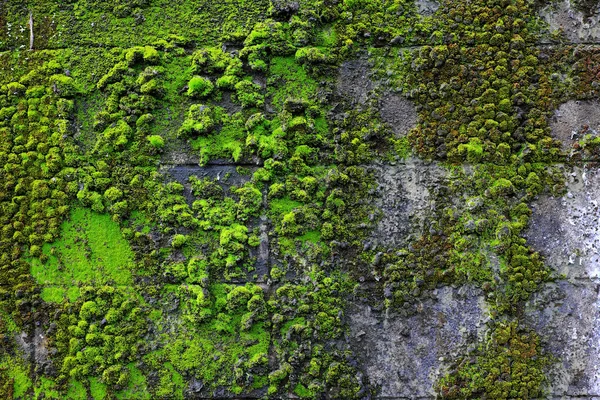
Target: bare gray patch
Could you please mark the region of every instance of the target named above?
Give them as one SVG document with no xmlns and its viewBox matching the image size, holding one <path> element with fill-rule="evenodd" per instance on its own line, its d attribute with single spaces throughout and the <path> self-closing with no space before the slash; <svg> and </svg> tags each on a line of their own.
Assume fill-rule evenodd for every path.
<svg viewBox="0 0 600 400">
<path fill-rule="evenodd" d="M 395 93 L 388 92 L 384 92 L 379 102 L 380 112 L 382 121 L 388 124 L 391 128 L 396 137 L 406 136 L 409 131 L 417 125 L 417 113 L 413 103 L 407 99 Z"/>
<path fill-rule="evenodd" d="M 555 396 L 564 396 L 590 399 L 594 396 L 600 396 L 600 301 L 598 293 L 600 288 L 597 283 L 561 281 L 548 285 L 528 302 L 525 315 L 525 321 L 541 335 L 543 347 L 559 360 L 548 370 L 548 392 Z"/>
<path fill-rule="evenodd" d="M 456 289 L 449 287 L 434 290 L 434 299 L 425 299 L 419 306 L 419 313 L 406 318 L 375 311 L 366 304 L 352 304 L 349 309 L 351 344 L 354 354 L 358 357 L 371 384 L 382 388 L 378 395 L 382 398 L 434 398 L 433 385 L 440 375 L 444 373 L 445 363 L 465 354 L 470 343 L 476 342 L 485 330 L 486 313 L 484 311 L 485 304 L 482 292 L 478 289 L 467 287 Z"/>
<path fill-rule="evenodd" d="M 417 9 L 419 13 L 420 14 L 424 16 L 430 16 L 432 15 L 438 10 L 439 6 L 439 2 L 435 0 L 416 0 Z"/>
<path fill-rule="evenodd" d="M 567 193 L 561 197 L 543 196 L 532 204 L 533 215 L 526 236 L 530 244 L 544 256 L 548 265 L 558 274 L 564 275 L 567 279 L 548 284 L 529 301 L 526 308 L 526 322 L 541 335 L 543 348 L 549 351 L 557 359 L 548 372 L 548 392 L 557 398 L 597 398 L 600 394 L 600 225 L 600 170 L 596 167 L 585 166 L 579 167 L 562 167 L 566 178 Z"/>
<path fill-rule="evenodd" d="M 590 16 L 586 15 L 581 11 L 577 9 L 572 1 L 568 0 L 562 0 L 562 1 L 550 4 L 542 8 L 539 15 L 548 23 L 550 32 L 563 31 L 565 36 L 570 42 L 577 43 L 592 43 L 600 42 L 600 15 L 597 7 L 590 9 Z"/>
<path fill-rule="evenodd" d="M 585 167 L 569 167 L 565 172 L 567 182 L 567 194 L 559 198 L 547 196 L 541 198 L 532 204 L 532 218 L 525 236 L 529 241 L 546 259 L 547 264 L 559 274 L 563 274 L 569 278 L 581 279 L 600 278 L 600 172 L 597 168 L 589 169 Z"/>
<path fill-rule="evenodd" d="M 569 150 L 575 142 L 582 139 L 581 133 L 586 125 L 589 129 L 585 132 L 596 136 L 600 130 L 600 102 L 596 100 L 588 101 L 577 101 L 573 100 L 562 104 L 555 112 L 550 123 L 552 135 L 563 143 L 563 150 Z"/>
<path fill-rule="evenodd" d="M 373 233 L 374 245 L 396 246 L 405 244 L 410 234 L 418 234 L 423 217 L 430 211 L 436 209 L 430 194 L 430 188 L 440 183 L 446 175 L 445 170 L 436 164 L 430 164 L 414 159 L 408 159 L 405 163 L 394 165 L 378 165 L 370 166 L 374 173 L 378 184 L 378 191 L 376 195 L 376 206 L 382 211 L 382 218 L 377 225 Z"/>
<path fill-rule="evenodd" d="M 40 368 L 51 367 L 51 362 L 49 358 L 48 341 L 47 335 L 41 327 L 36 327 L 31 338 L 24 332 L 14 336 L 17 344 L 27 359 L 32 361 Z"/>
<path fill-rule="evenodd" d="M 345 62 L 339 67 L 339 74 L 335 90 L 337 96 L 339 96 L 353 104 L 365 104 L 371 91 L 375 87 L 371 78 L 371 72 L 369 63 L 365 60 L 359 59 Z"/>
</svg>

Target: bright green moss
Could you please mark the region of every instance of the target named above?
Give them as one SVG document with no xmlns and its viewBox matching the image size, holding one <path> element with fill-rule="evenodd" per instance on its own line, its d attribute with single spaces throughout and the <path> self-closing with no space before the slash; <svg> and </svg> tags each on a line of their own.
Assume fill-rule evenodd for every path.
<svg viewBox="0 0 600 400">
<path fill-rule="evenodd" d="M 101 382 L 98 378 L 92 377 L 89 380 L 90 391 L 91 395 L 94 400 L 104 400 L 106 397 L 108 393 L 107 388 L 107 386 Z"/>
<path fill-rule="evenodd" d="M 56 384 L 53 380 L 42 377 L 37 384 L 34 390 L 35 397 L 33 398 L 38 399 L 42 398 L 42 394 L 45 399 L 57 400 L 61 399 L 61 395 L 57 389 Z M 97 398 L 94 396 L 94 400 Z"/>
<path fill-rule="evenodd" d="M 279 9 L 280 2 L 236 0 L 232 2 L 186 2 L 174 6 L 151 0 L 74 2 L 67 6 L 40 1 L 3 4 L 0 50 L 29 46 L 27 32 L 6 34 L 5 22 L 26 27 L 29 10 L 36 16 L 36 52 L 0 52 L 0 151 L 0 163 L 4 172 L 2 243 L 2 280 L 10 287 L 0 295 L 12 316 L 0 332 L 19 333 L 29 313 L 17 312 L 14 292 L 38 302 L 34 278 L 41 287 L 41 299 L 64 314 L 53 338 L 60 348 L 54 361 L 61 369 L 60 385 L 45 381 L 33 390 L 50 398 L 86 398 L 183 398 L 187 380 L 194 377 L 206 385 L 202 397 L 224 387 L 233 396 L 255 396 L 251 389 L 267 389 L 270 397 L 353 398 L 371 394 L 349 361 L 353 358 L 343 343 L 345 301 L 354 283 L 338 272 L 361 273 L 366 264 L 383 283 L 386 305 L 410 310 L 422 294 L 440 285 L 473 283 L 484 288 L 494 318 L 519 315 L 523 304 L 550 273 L 521 236 L 531 214 L 526 202 L 560 181 L 542 171 L 560 153 L 547 134 L 547 112 L 568 83 L 551 82 L 538 51 L 533 9 L 523 2 L 442 2 L 435 17 L 420 17 L 412 0 L 355 0 L 336 3 L 302 2 L 292 16 Z M 411 241 L 408 249 L 362 250 L 378 218 L 373 199 L 376 186 L 364 167 L 374 161 L 404 159 L 414 154 L 425 158 L 471 165 L 468 173 L 452 175 L 426 234 Z M 494 339 L 440 382 L 449 397 L 525 398 L 524 381 L 534 394 L 542 381 L 539 365 L 515 352 L 539 347 L 519 331 L 510 344 Z M 419 125 L 405 138 L 392 138 L 374 102 L 351 108 L 337 102 L 339 63 L 368 54 L 383 89 L 399 89 L 419 107 Z M 189 156 L 183 161 L 205 165 L 215 160 L 257 165 L 238 172 L 246 180 L 231 186 L 228 175 L 166 184 L 160 164 L 178 162 L 187 139 L 198 159 Z M 278 257 L 269 274 L 278 283 L 271 295 L 246 280 L 255 280 L 256 247 L 262 245 L 264 207 L 268 216 L 270 252 Z M 139 311 L 110 304 L 116 296 L 93 292 L 105 283 L 129 288 Z M 598 71 L 578 66 L 578 92 L 592 91 Z M 120 351 L 100 346 L 98 331 L 103 318 Z M 493 368 L 514 365 L 531 373 L 510 373 L 510 383 Z M 585 157 L 596 153 L 597 142 L 588 136 L 580 144 Z M 24 367 L 1 369 L 0 377 L 28 375 Z M 61 223 L 76 198 L 89 209 L 74 208 L 69 222 Z M 467 212 L 445 202 L 446 198 L 466 199 Z M 19 262 L 19 248 L 27 252 L 33 266 Z M 18 389 L 25 398 L 32 390 L 22 381 Z M 498 257 L 499 271 L 492 269 L 491 255 Z M 150 300 L 147 306 L 133 292 Z M 499 347 L 511 354 L 496 354 Z"/>
<path fill-rule="evenodd" d="M 86 400 L 87 398 L 86 390 L 83 384 L 77 381 L 73 380 L 69 381 L 68 390 L 65 396 L 70 400 Z"/>
<path fill-rule="evenodd" d="M 210 80 L 206 78 L 198 76 L 194 76 L 188 83 L 188 90 L 187 92 L 188 96 L 193 97 L 201 98 L 206 97 L 212 92 L 214 86 Z"/>
<path fill-rule="evenodd" d="M 269 81 L 273 97 L 273 104 L 277 107 L 282 107 L 284 102 L 287 98 L 292 96 L 307 100 L 311 100 L 316 92 L 317 86 L 316 82 L 309 76 L 304 67 L 296 63 L 294 57 L 274 57 L 269 67 Z"/>
<path fill-rule="evenodd" d="M 66 289 L 70 286 L 79 284 L 113 282 L 119 285 L 127 285 L 131 283 L 131 274 L 130 270 L 134 259 L 134 255 L 127 241 L 122 237 L 119 226 L 108 215 L 98 214 L 88 209 L 82 208 L 75 208 L 71 214 L 70 220 L 64 222 L 61 228 L 61 239 L 53 244 L 44 245 L 43 252 L 48 258 L 48 262 L 44 263 L 35 258 L 31 262 L 32 274 L 41 284 L 56 288 L 45 291 L 45 296 L 49 296 L 56 300 L 61 287 Z"/>
<path fill-rule="evenodd" d="M 32 387 L 32 382 L 29 376 L 28 370 L 25 365 L 22 364 L 21 361 L 15 358 L 11 359 L 3 359 L 1 364 L 8 366 L 8 377 L 11 378 L 14 397 L 18 398 L 20 397 L 24 397 L 27 393 Z"/>
</svg>

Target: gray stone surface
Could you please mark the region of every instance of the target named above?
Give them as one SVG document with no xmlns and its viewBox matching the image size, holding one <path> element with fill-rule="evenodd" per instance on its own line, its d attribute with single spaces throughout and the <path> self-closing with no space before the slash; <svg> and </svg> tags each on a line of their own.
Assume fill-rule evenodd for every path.
<svg viewBox="0 0 600 400">
<path fill-rule="evenodd" d="M 573 0 L 560 0 L 542 8 L 539 15 L 548 23 L 550 32 L 563 31 L 567 40 L 573 43 L 596 43 L 600 42 L 600 15 L 597 11 L 597 6 L 590 9 L 592 13 L 589 17 L 586 12 L 576 8 Z"/>
<path fill-rule="evenodd" d="M 554 113 L 551 119 L 550 124 L 552 135 L 563 143 L 563 149 L 567 150 L 571 148 L 574 143 L 582 139 L 582 132 L 587 125 L 586 133 L 597 136 L 600 131 L 600 103 L 598 100 L 582 101 L 571 100 L 561 105 Z"/>
<path fill-rule="evenodd" d="M 373 236 L 375 244 L 387 246 L 396 246 L 405 244 L 410 234 L 417 235 L 420 230 L 422 220 L 429 211 L 434 210 L 435 204 L 430 194 L 430 188 L 443 182 L 446 172 L 442 167 L 434 163 L 428 163 L 415 159 L 408 159 L 404 162 L 393 165 L 386 164 L 374 165 L 369 167 L 375 174 L 379 186 L 376 198 L 376 205 L 382 212 L 382 217 L 375 230 Z"/>
<path fill-rule="evenodd" d="M 600 199 L 600 171 L 597 166 L 583 164 L 579 166 L 562 166 L 566 178 L 567 192 L 564 196 L 556 198 L 549 196 L 540 197 L 532 206 L 533 213 L 529 229 L 526 233 L 529 243 L 545 257 L 548 265 L 558 274 L 563 274 L 567 278 L 547 285 L 528 302 L 524 321 L 541 335 L 544 349 L 557 358 L 549 372 L 548 392 L 555 398 L 580 398 L 589 399 L 600 398 L 600 210 L 598 206 Z"/>
<path fill-rule="evenodd" d="M 345 62 L 339 67 L 338 77 L 335 88 L 335 95 L 353 105 L 358 104 L 364 105 L 367 102 L 369 93 L 373 90 L 374 86 L 371 76 L 372 75 L 368 61 L 364 59 L 359 59 Z"/>
<path fill-rule="evenodd" d="M 249 176 L 238 174 L 236 165 L 226 163 L 222 164 L 216 162 L 205 166 L 200 166 L 196 164 L 178 165 L 165 165 L 161 167 L 160 172 L 166 175 L 168 179 L 177 181 L 184 186 L 184 195 L 190 204 L 196 199 L 192 194 L 191 185 L 188 179 L 192 176 L 202 179 L 206 178 L 216 180 L 222 186 L 224 190 L 228 191 L 231 186 L 235 186 L 239 187 L 251 179 L 251 175 L 258 167 L 253 166 L 247 167 L 250 172 Z"/>
<path fill-rule="evenodd" d="M 366 304 L 355 303 L 349 307 L 349 320 L 351 345 L 371 383 L 381 389 L 379 396 L 383 398 L 434 398 L 433 386 L 439 375 L 444 373 L 448 362 L 467 352 L 469 344 L 476 342 L 485 332 L 485 324 L 487 316 L 483 294 L 480 290 L 469 287 L 459 288 L 444 287 L 435 290 L 430 298 L 422 300 L 418 307 L 419 313 L 407 317 L 376 311 Z"/>
<path fill-rule="evenodd" d="M 557 362 L 553 364 L 548 373 L 548 392 L 557 398 L 581 398 L 590 399 L 600 395 L 600 311 L 599 284 L 591 282 L 573 282 L 561 281 L 554 284 L 549 284 L 528 303 L 525 321 L 541 335 L 543 347 L 557 358 Z"/>
<path fill-rule="evenodd" d="M 36 327 L 31 334 L 31 336 L 25 332 L 15 335 L 15 340 L 19 348 L 23 353 L 26 358 L 34 363 L 36 367 L 41 369 L 46 368 L 52 368 L 52 363 L 49 357 L 50 352 L 48 344 L 48 337 L 42 328 Z"/>
<path fill-rule="evenodd" d="M 416 0 L 417 9 L 420 14 L 424 16 L 430 16 L 434 14 L 437 10 L 439 7 L 439 2 L 435 0 Z"/>
<path fill-rule="evenodd" d="M 379 109 L 382 121 L 387 123 L 396 137 L 406 136 L 410 130 L 417 125 L 417 113 L 415 109 L 414 104 L 407 99 L 393 92 L 386 91 L 381 96 L 379 103 Z"/>
<path fill-rule="evenodd" d="M 584 167 L 565 167 L 567 193 L 559 198 L 544 196 L 532 204 L 533 212 L 529 228 L 525 235 L 534 248 L 544 256 L 549 266 L 559 274 L 563 274 L 569 279 L 600 279 L 600 171 L 596 168 L 588 168 Z"/>
</svg>

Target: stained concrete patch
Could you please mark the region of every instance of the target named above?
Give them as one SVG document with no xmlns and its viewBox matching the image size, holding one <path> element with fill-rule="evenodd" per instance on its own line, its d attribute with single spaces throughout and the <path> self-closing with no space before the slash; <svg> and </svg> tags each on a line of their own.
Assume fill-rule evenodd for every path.
<svg viewBox="0 0 600 400">
<path fill-rule="evenodd" d="M 379 102 L 379 109 L 382 121 L 389 125 L 396 137 L 405 136 L 407 135 L 409 131 L 417 125 L 417 113 L 413 103 L 407 99 L 395 93 L 389 92 L 384 92 Z"/>
<path fill-rule="evenodd" d="M 600 43 L 600 15 L 598 12 L 598 7 L 593 7 L 588 10 L 589 14 L 575 8 L 573 1 L 569 0 L 563 0 L 543 7 L 540 12 L 540 16 L 548 23 L 550 32 L 563 31 L 568 41 L 575 43 Z"/>
<path fill-rule="evenodd" d="M 382 389 L 378 395 L 382 398 L 435 398 L 433 386 L 440 374 L 445 373 L 446 363 L 468 352 L 469 343 L 475 343 L 485 333 L 486 314 L 484 310 L 485 304 L 482 292 L 478 289 L 467 287 L 459 288 L 444 287 L 435 290 L 431 298 L 423 300 L 419 307 L 420 312 L 407 318 L 373 310 L 369 305 L 356 303 L 351 305 L 348 312 L 352 348 L 371 384 Z"/>
<path fill-rule="evenodd" d="M 199 160 L 199 156 L 193 151 L 189 142 L 181 138 L 172 138 L 166 141 L 165 150 L 161 158 L 161 162 L 170 165 L 189 165 L 198 164 Z"/>
<path fill-rule="evenodd" d="M 424 16 L 430 16 L 434 14 L 437 10 L 439 7 L 439 2 L 434 0 L 416 0 L 417 9 L 419 13 L 420 14 Z"/>
<path fill-rule="evenodd" d="M 53 366 L 50 358 L 50 354 L 52 351 L 52 355 L 56 352 L 56 348 L 49 349 L 48 336 L 46 332 L 41 327 L 36 327 L 30 337 L 25 331 L 15 336 L 16 342 L 23 354 L 25 358 L 35 363 L 36 367 L 41 370 L 45 370 L 47 373 L 53 370 Z"/>
<path fill-rule="evenodd" d="M 423 218 L 435 209 L 435 204 L 430 194 L 430 189 L 443 183 L 446 172 L 443 168 L 436 164 L 408 158 L 405 163 L 395 165 L 383 164 L 370 166 L 369 169 L 374 172 L 378 185 L 376 196 L 376 206 L 382 211 L 382 217 L 372 235 L 374 245 L 395 246 L 405 245 L 410 234 L 417 235 Z"/>
<path fill-rule="evenodd" d="M 567 279 L 547 285 L 527 303 L 525 321 L 541 335 L 544 348 L 556 357 L 557 361 L 550 369 L 548 377 L 549 391 L 555 398 L 597 398 L 600 394 L 600 212 L 598 205 L 600 201 L 600 170 L 596 164 L 579 167 L 563 167 L 566 179 L 567 192 L 564 196 L 556 198 L 548 196 L 542 197 L 532 204 L 533 215 L 526 236 L 529 243 L 545 257 L 547 264 L 558 274 L 564 274 Z"/>
<path fill-rule="evenodd" d="M 359 104 L 364 105 L 367 101 L 369 94 L 374 87 L 374 84 L 371 78 L 372 73 L 368 61 L 360 59 L 344 62 L 340 67 L 338 73 L 338 79 L 335 88 L 335 94 L 351 104 Z"/>
<path fill-rule="evenodd" d="M 553 364 L 548 372 L 548 392 L 555 398 L 568 398 L 573 397 L 590 399 L 600 395 L 600 308 L 599 285 L 590 281 L 586 282 L 574 282 L 561 281 L 548 285 L 541 291 L 535 294 L 532 300 L 527 303 L 524 321 L 541 335 L 543 348 L 557 358 L 557 362 Z"/>
<path fill-rule="evenodd" d="M 582 139 L 582 132 L 596 136 L 600 131 L 600 101 L 596 100 L 586 101 L 577 101 L 573 100 L 562 104 L 555 112 L 550 122 L 551 132 L 552 136 L 559 140 L 563 143 L 563 150 L 571 149 L 573 144 Z"/>
<path fill-rule="evenodd" d="M 596 279 L 600 277 L 600 170 L 596 167 L 592 168 L 580 167 L 570 167 L 565 169 L 567 192 L 564 196 L 557 198 L 545 196 L 534 202 L 531 206 L 533 212 L 529 227 L 525 235 L 531 245 L 544 256 L 548 265 L 558 274 L 563 274 L 569 278 L 582 279 Z"/>
<path fill-rule="evenodd" d="M 345 102 L 347 106 L 359 108 L 368 104 L 372 105 L 378 109 L 382 121 L 388 125 L 396 137 L 405 136 L 417 123 L 417 113 L 414 104 L 404 97 L 386 88 L 386 85 L 372 79 L 371 67 L 368 61 L 363 58 L 345 62 L 340 66 L 334 93 L 339 100 Z"/>
</svg>

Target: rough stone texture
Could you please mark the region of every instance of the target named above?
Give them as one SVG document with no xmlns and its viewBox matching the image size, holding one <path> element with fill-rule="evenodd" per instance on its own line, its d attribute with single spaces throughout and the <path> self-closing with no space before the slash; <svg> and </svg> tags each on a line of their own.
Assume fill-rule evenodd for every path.
<svg viewBox="0 0 600 400">
<path fill-rule="evenodd" d="M 573 282 L 561 281 L 555 284 L 548 285 L 528 303 L 526 314 L 526 321 L 542 335 L 543 347 L 557 358 L 558 362 L 553 364 L 548 374 L 549 385 L 548 390 L 553 396 L 578 397 L 587 399 L 596 398 L 600 395 L 600 302 L 599 293 L 600 287 L 597 283 L 587 282 Z"/>
<path fill-rule="evenodd" d="M 570 149 L 575 142 L 582 139 L 581 133 L 585 126 L 589 127 L 586 133 L 597 135 L 600 130 L 600 102 L 596 100 L 590 101 L 578 101 L 572 100 L 561 105 L 555 112 L 551 120 L 550 125 L 553 136 L 561 141 L 565 150 Z"/>
<path fill-rule="evenodd" d="M 418 11 L 421 15 L 426 16 L 430 16 L 434 14 L 437 10 L 439 7 L 439 2 L 435 0 L 416 0 L 416 3 Z"/>
<path fill-rule="evenodd" d="M 431 198 L 429 188 L 442 182 L 445 175 L 445 170 L 437 164 L 429 164 L 416 159 L 408 159 L 403 163 L 395 165 L 374 165 L 370 167 L 374 172 L 378 183 L 377 206 L 382 212 L 382 217 L 375 230 L 373 236 L 375 244 L 379 244 L 387 246 L 396 246 L 405 244 L 410 234 L 418 234 L 420 218 L 424 216 L 427 212 L 435 208 Z"/>
<path fill-rule="evenodd" d="M 485 333 L 487 315 L 482 291 L 469 287 L 456 288 L 444 287 L 434 291 L 430 299 L 424 299 L 418 308 L 419 313 L 407 317 L 376 311 L 367 304 L 355 303 L 349 307 L 349 320 L 351 345 L 371 383 L 381 388 L 380 398 L 408 399 L 434 398 L 433 385 L 439 374 L 443 373 L 447 362 L 467 352 L 468 346 Z"/>
<path fill-rule="evenodd" d="M 413 103 L 404 97 L 392 91 L 380 82 L 373 80 L 370 66 L 367 60 L 360 58 L 360 59 L 344 62 L 340 67 L 334 93 L 337 98 L 352 107 L 360 107 L 366 105 L 369 100 L 376 99 L 378 109 L 380 113 L 381 120 L 388 125 L 396 137 L 406 136 L 409 131 L 416 126 L 418 116 Z"/>
<path fill-rule="evenodd" d="M 600 281 L 600 231 L 598 202 L 600 202 L 600 170 L 595 166 L 582 167 L 564 167 L 567 186 L 567 194 L 559 198 L 544 196 L 534 203 L 531 224 L 526 236 L 535 249 L 545 256 L 547 264 L 558 274 L 564 274 L 567 279 L 548 285 L 529 302 L 525 319 L 541 335 L 545 349 L 556 357 L 558 361 L 550 368 L 548 392 L 555 396 L 593 398 L 600 396 Z"/>
<path fill-rule="evenodd" d="M 38 368 L 52 368 L 52 363 L 49 357 L 48 338 L 46 332 L 39 327 L 36 327 L 33 332 L 31 337 L 25 332 L 15 335 L 15 339 L 20 349 L 29 360 L 33 361 Z"/>
<path fill-rule="evenodd" d="M 368 98 L 369 92 L 374 88 L 374 84 L 371 78 L 370 66 L 366 60 L 362 59 L 343 62 L 339 70 L 337 83 L 335 89 L 335 95 L 353 104 L 359 104 L 364 105 Z"/>
<path fill-rule="evenodd" d="M 404 136 L 413 128 L 417 125 L 417 114 L 413 103 L 407 99 L 395 93 L 389 92 L 384 92 L 379 102 L 379 108 L 381 119 L 391 127 L 392 131 L 397 137 Z"/>
<path fill-rule="evenodd" d="M 561 198 L 546 196 L 541 198 L 532 205 L 533 212 L 530 227 L 526 235 L 530 244 L 544 256 L 549 266 L 558 273 L 574 279 L 595 279 L 600 278 L 600 212 L 598 207 L 600 200 L 600 172 L 597 168 L 575 167 L 570 167 L 565 169 L 567 181 L 567 193 Z"/>
<path fill-rule="evenodd" d="M 550 32 L 562 30 L 568 41 L 575 43 L 595 43 L 600 41 L 600 14 L 596 13 L 592 13 L 597 7 L 588 10 L 590 15 L 586 12 L 577 9 L 571 0 L 562 0 L 546 6 L 540 12 L 540 16 L 548 23 Z"/>
<path fill-rule="evenodd" d="M 181 138 L 177 138 L 166 141 L 165 150 L 161 160 L 166 164 L 175 165 L 187 165 L 198 164 L 200 158 L 193 151 L 189 143 Z"/>
</svg>

